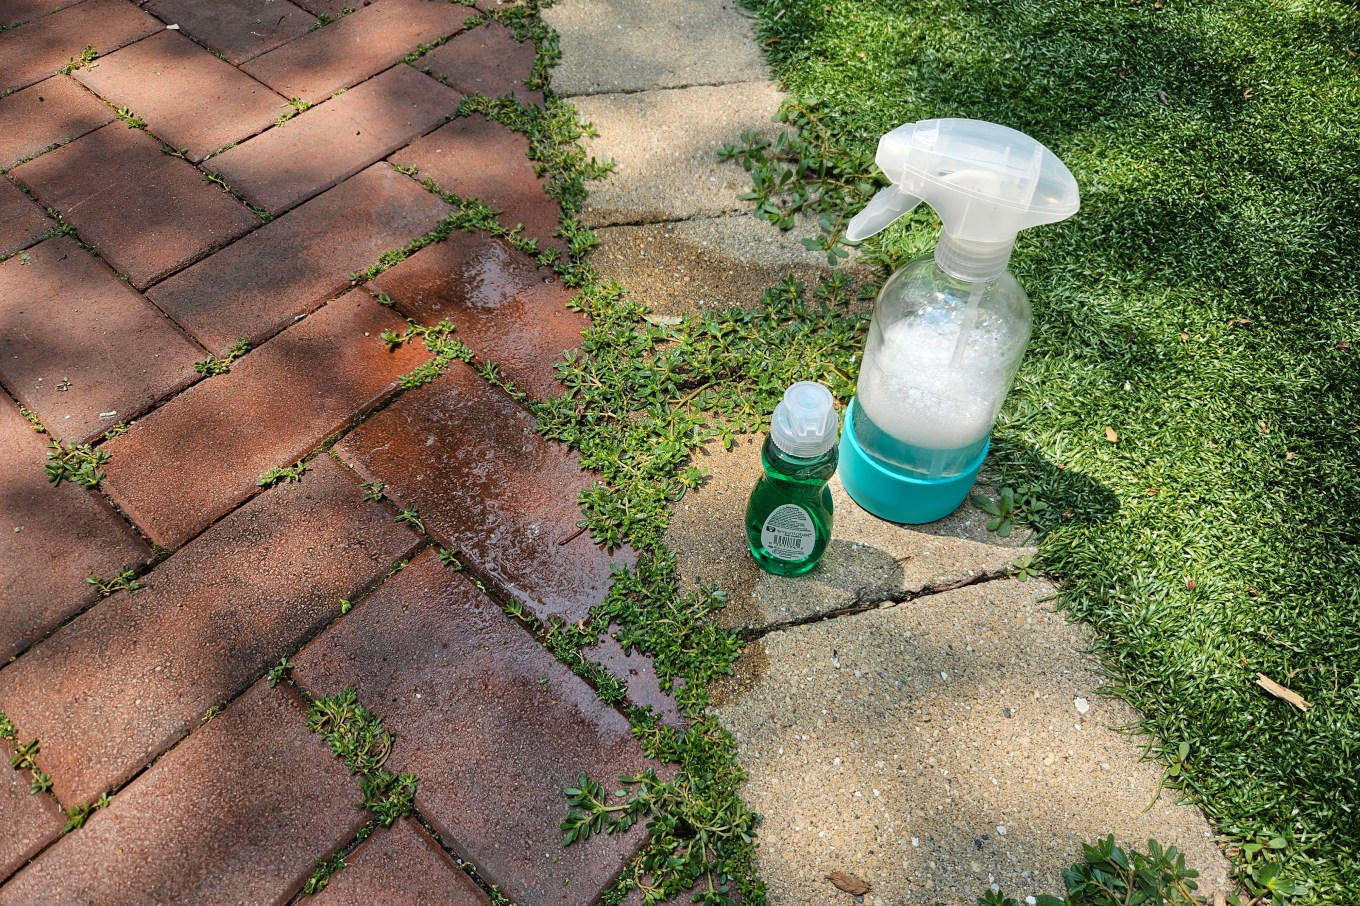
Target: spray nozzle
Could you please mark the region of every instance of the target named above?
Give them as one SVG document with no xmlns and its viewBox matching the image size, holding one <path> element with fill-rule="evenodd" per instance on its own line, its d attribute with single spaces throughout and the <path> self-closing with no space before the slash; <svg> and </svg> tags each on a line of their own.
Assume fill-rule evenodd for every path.
<svg viewBox="0 0 1360 906">
<path fill-rule="evenodd" d="M 1077 183 L 1068 168 L 1046 147 L 1023 133 L 998 124 L 966 119 L 935 119 L 902 126 L 881 137 L 875 161 L 893 184 L 880 191 L 848 225 L 846 239 L 857 242 L 874 235 L 924 201 L 938 213 L 943 229 L 935 259 L 942 269 L 958 278 L 970 281 L 989 280 L 1004 273 L 1017 232 L 1030 227 L 1064 220 L 1078 210 L 1080 201 Z"/>
<path fill-rule="evenodd" d="M 790 386 L 775 410 L 771 425 L 771 439 L 780 450 L 789 455 L 800 458 L 810 458 L 824 454 L 836 444 L 838 421 L 830 391 L 821 384 L 810 381 L 800 381 Z"/>
</svg>

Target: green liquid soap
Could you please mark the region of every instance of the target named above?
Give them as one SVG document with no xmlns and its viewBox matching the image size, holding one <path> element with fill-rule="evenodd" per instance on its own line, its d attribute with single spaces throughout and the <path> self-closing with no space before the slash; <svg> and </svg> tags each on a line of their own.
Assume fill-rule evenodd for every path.
<svg viewBox="0 0 1360 906">
<path fill-rule="evenodd" d="M 837 448 L 833 447 L 822 455 L 809 458 L 792 457 L 784 453 L 767 437 L 761 453 L 764 474 L 753 490 L 746 509 L 745 524 L 750 552 L 759 566 L 766 571 L 781 576 L 796 576 L 809 572 L 821 558 L 830 539 L 833 523 L 833 502 L 827 483 L 836 471 Z"/>
</svg>

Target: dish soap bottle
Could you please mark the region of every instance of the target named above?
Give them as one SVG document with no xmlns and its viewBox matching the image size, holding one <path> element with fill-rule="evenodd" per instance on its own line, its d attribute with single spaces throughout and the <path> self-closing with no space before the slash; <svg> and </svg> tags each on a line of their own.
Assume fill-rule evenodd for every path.
<svg viewBox="0 0 1360 906">
<path fill-rule="evenodd" d="M 760 452 L 764 472 L 749 497 L 745 518 L 749 549 L 757 564 L 766 571 L 781 576 L 798 576 L 811 570 L 821 558 L 830 539 L 833 521 L 832 497 L 827 484 L 836 471 L 838 455 L 836 443 L 838 420 L 830 391 L 817 382 L 803 381 L 789 387 L 775 410 L 769 434 Z"/>
<path fill-rule="evenodd" d="M 876 303 L 854 397 L 848 409 L 841 441 L 841 478 L 851 498 L 874 515 L 899 523 L 924 523 L 945 517 L 962 503 L 982 466 L 994 422 L 1016 373 L 1030 335 L 1031 310 L 1027 295 L 1006 267 L 1019 230 L 1068 218 L 1079 209 L 1079 189 L 1070 171 L 1048 148 L 1022 133 L 998 124 L 962 119 L 936 119 L 901 126 L 881 138 L 875 161 L 891 181 L 849 224 L 845 238 L 856 242 L 872 236 L 925 200 L 938 215 L 943 228 L 935 253 L 910 262 L 886 281 Z"/>
</svg>

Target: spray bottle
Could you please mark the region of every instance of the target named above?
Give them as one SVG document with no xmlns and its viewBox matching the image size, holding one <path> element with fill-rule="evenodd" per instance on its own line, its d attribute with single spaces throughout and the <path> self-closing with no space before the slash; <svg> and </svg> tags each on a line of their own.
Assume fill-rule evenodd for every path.
<svg viewBox="0 0 1360 906">
<path fill-rule="evenodd" d="M 1079 192 L 1073 175 L 1050 150 L 1026 135 L 998 124 L 962 119 L 936 119 L 901 126 L 881 138 L 875 161 L 891 181 L 850 223 L 845 238 L 856 242 L 874 235 L 924 201 L 938 213 L 943 229 L 935 253 L 912 261 L 888 278 L 877 300 L 854 397 L 847 412 L 840 445 L 842 481 L 852 498 L 869 512 L 897 523 L 925 523 L 944 517 L 962 504 L 984 461 L 993 424 L 1013 380 L 1029 338 L 1031 313 L 1028 297 L 1006 267 L 1019 230 L 1068 218 L 1079 209 Z"/>
<path fill-rule="evenodd" d="M 803 381 L 790 385 L 774 412 L 770 432 L 760 452 L 764 474 L 751 493 L 744 518 L 750 551 L 760 568 L 777 575 L 794 576 L 809 572 L 819 561 L 829 541 L 833 522 L 832 498 L 827 483 L 836 472 L 838 420 L 830 391 L 817 382 Z"/>
</svg>

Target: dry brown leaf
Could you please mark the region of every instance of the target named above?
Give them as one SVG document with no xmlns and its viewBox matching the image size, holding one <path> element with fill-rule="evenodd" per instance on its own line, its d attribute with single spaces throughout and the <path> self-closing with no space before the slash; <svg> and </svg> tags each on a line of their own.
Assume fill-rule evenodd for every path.
<svg viewBox="0 0 1360 906">
<path fill-rule="evenodd" d="M 1305 713 L 1311 708 L 1311 704 L 1304 699 L 1301 695 L 1277 683 L 1262 673 L 1257 675 L 1256 684 L 1272 695 L 1292 705 Z"/>
<path fill-rule="evenodd" d="M 1105 431 L 1105 436 L 1108 442 L 1113 443 L 1117 443 L 1119 439 L 1117 432 L 1111 426 L 1106 426 Z"/>
<path fill-rule="evenodd" d="M 854 896 L 861 896 L 868 893 L 871 889 L 869 884 L 856 876 L 843 872 L 836 871 L 828 874 L 824 877 L 840 890 Z"/>
</svg>

